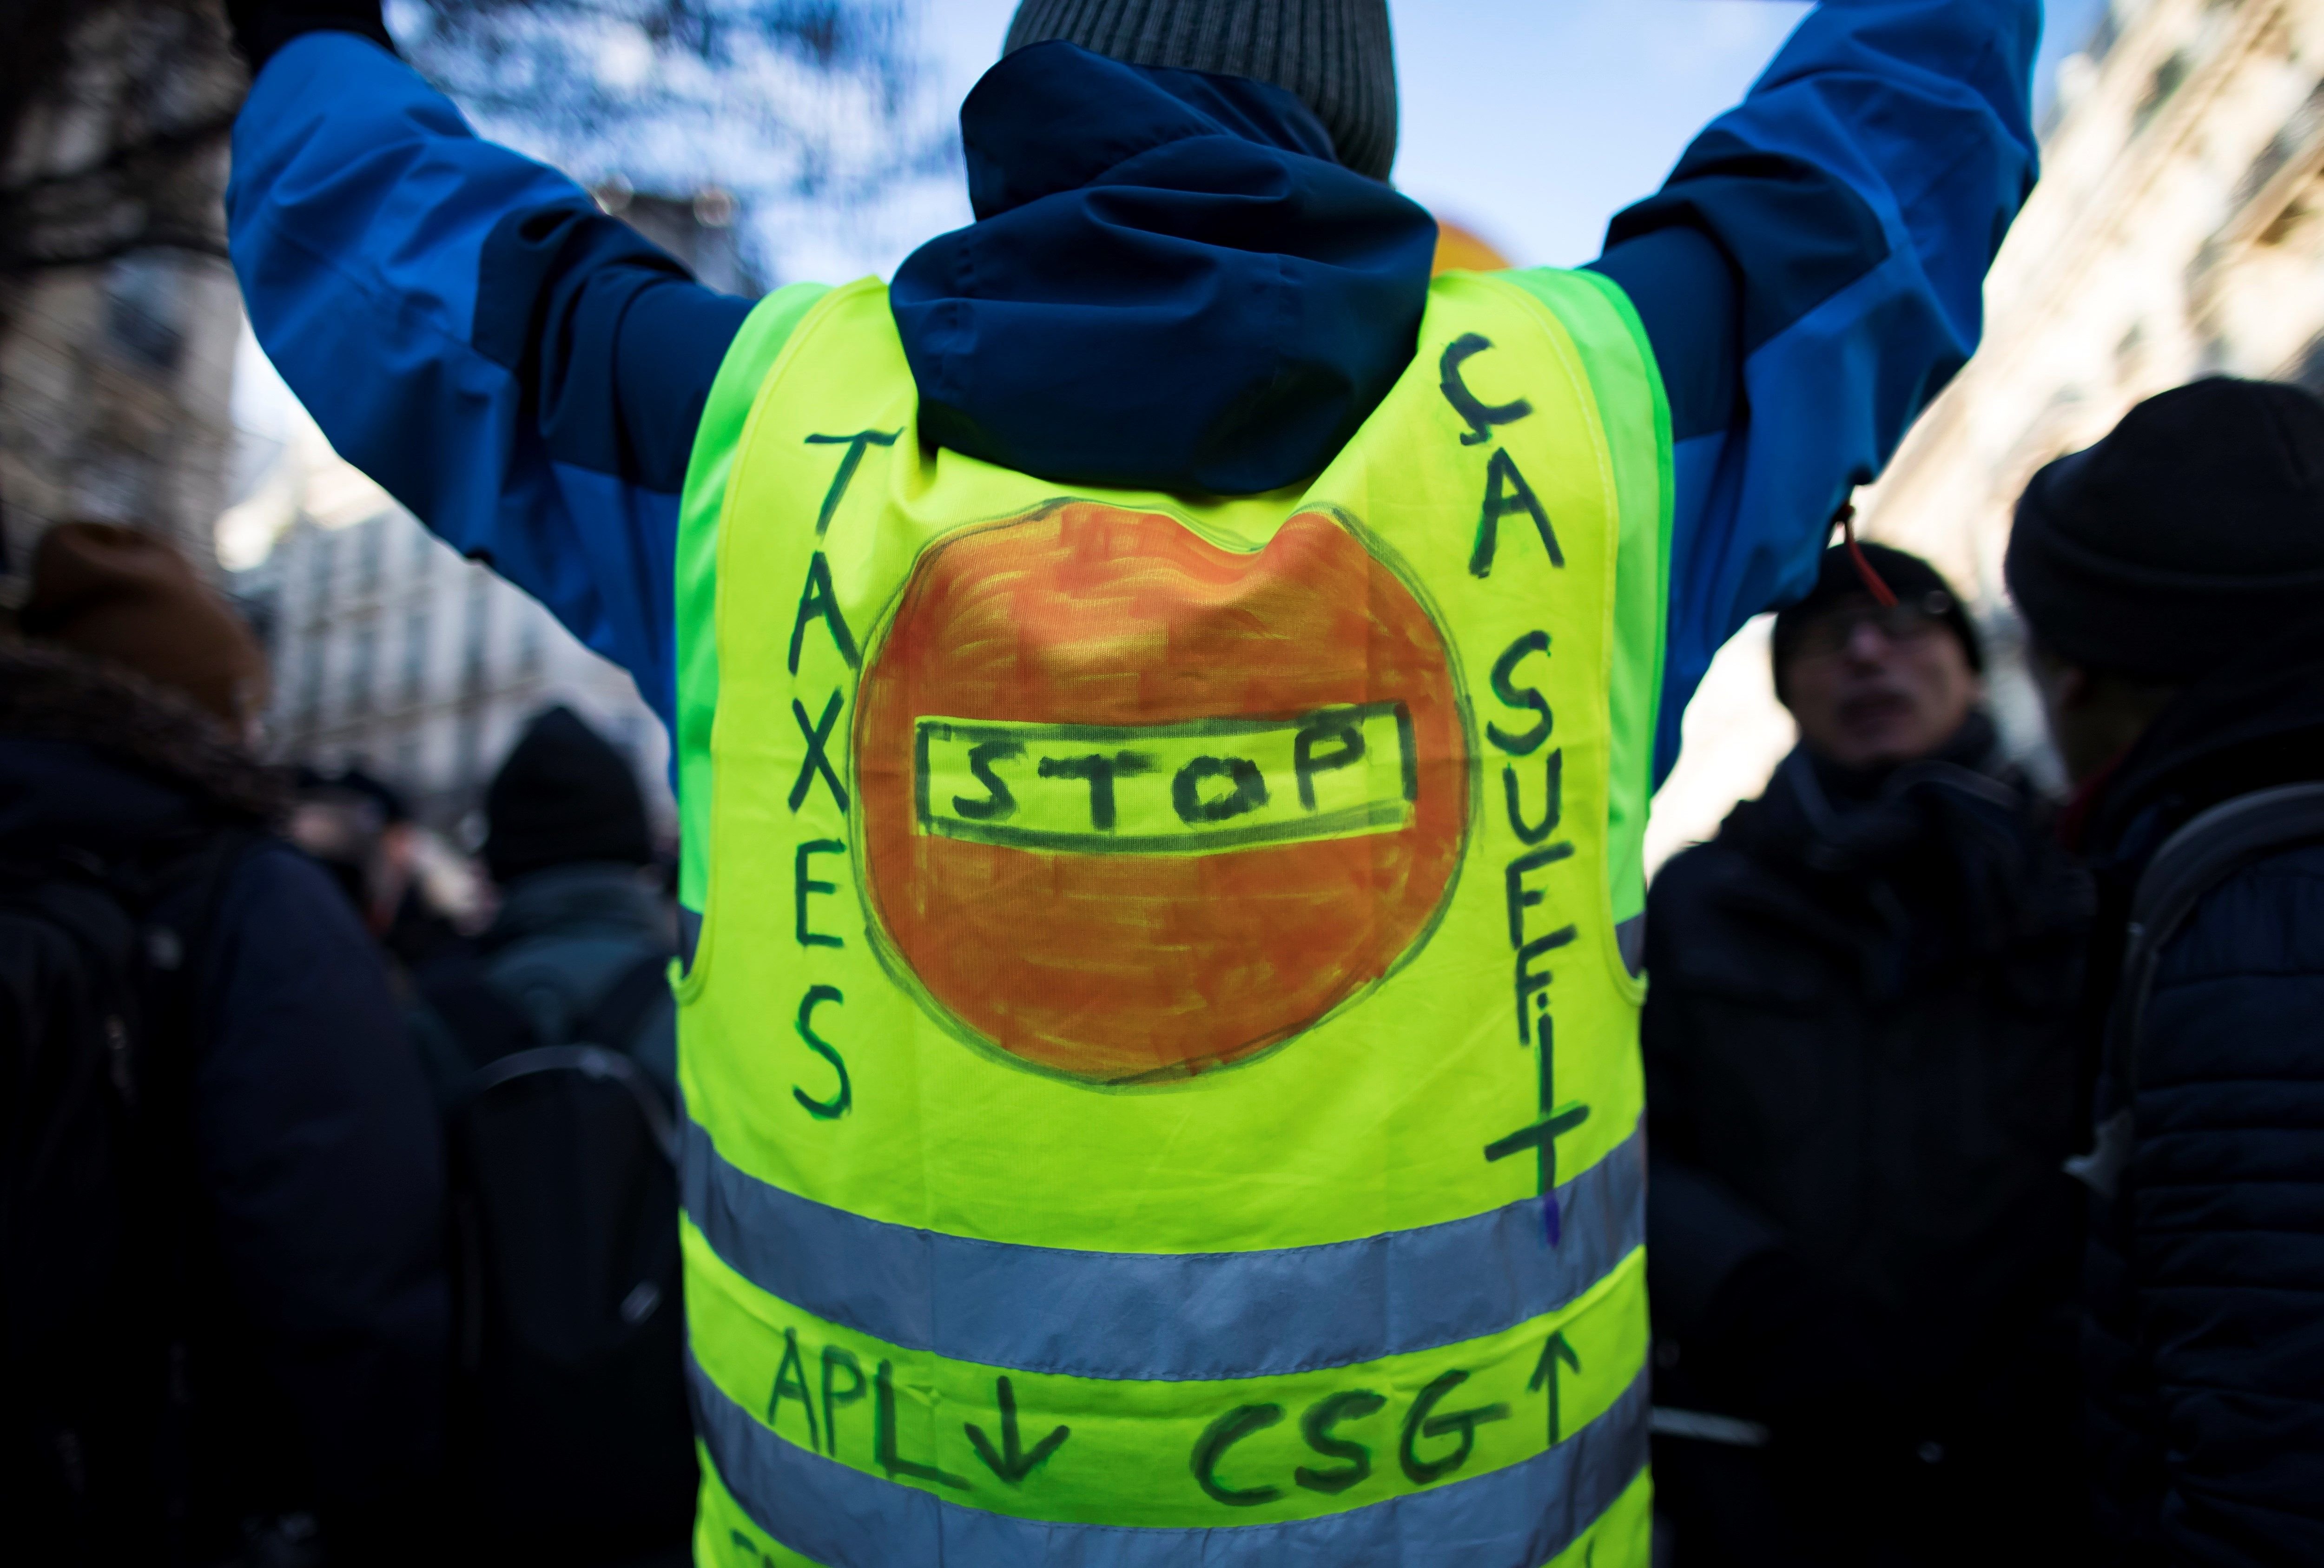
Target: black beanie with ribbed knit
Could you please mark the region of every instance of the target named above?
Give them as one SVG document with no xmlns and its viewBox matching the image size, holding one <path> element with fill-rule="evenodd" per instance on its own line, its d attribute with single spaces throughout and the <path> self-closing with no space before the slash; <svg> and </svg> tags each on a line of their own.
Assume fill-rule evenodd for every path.
<svg viewBox="0 0 2324 1568">
<path fill-rule="evenodd" d="M 1058 39 L 1124 63 L 1188 69 L 1261 80 L 1294 94 L 1314 112 L 1330 134 L 1342 165 L 1384 181 L 1393 163 L 1397 140 L 1397 86 L 1387 0 L 1023 0 L 1007 33 L 1003 53 Z"/>
<path fill-rule="evenodd" d="M 2034 476 L 2018 505 L 2004 567 L 2009 590 L 2038 642 L 2061 659 L 2093 669 L 2159 684 L 2190 681 L 2297 624 L 2324 620 L 2324 401 L 2290 384 L 2213 377 L 2159 394 L 2137 405 L 2098 445 L 2052 462 Z"/>
</svg>

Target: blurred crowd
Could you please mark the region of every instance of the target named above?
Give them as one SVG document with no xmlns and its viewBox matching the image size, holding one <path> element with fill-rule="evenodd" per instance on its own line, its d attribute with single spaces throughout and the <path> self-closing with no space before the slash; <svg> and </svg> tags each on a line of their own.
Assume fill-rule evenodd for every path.
<svg viewBox="0 0 2324 1568">
<path fill-rule="evenodd" d="M 129 528 L 72 522 L 42 536 L 17 638 L 0 648 L 0 995 L 11 1011 L 5 1286 L 11 1392 L 0 1482 L 34 1561 L 298 1563 L 438 1561 L 525 1545 L 582 1562 L 684 1561 L 696 1478 L 679 1376 L 674 1006 L 666 974 L 676 947 L 669 862 L 626 759 L 567 707 L 535 716 L 490 782 L 474 862 L 421 827 L 399 791 L 361 769 L 268 765 L 257 760 L 267 667 L 249 628 L 169 545 Z"/>
<path fill-rule="evenodd" d="M 2324 1561 L 2307 1457 L 2323 1452 L 2324 1060 L 2312 1021 L 2324 992 L 2324 652 L 2311 599 L 2324 572 L 2324 403 L 2279 384 L 2210 380 L 2150 400 L 2102 444 L 2043 468 L 2022 501 L 2006 569 L 2070 794 L 2054 799 L 2009 755 L 1987 705 L 1985 641 L 1956 587 L 1923 559 L 1849 539 L 1774 626 L 1773 676 L 1800 737 L 1757 796 L 1662 870 L 1650 892 L 1646 1015 L 1658 1560 L 1683 1564 L 2156 1562 L 2155 1510 L 2196 1509 L 2249 1561 Z M 567 1563 L 679 1562 L 687 1554 L 696 1464 L 681 1386 L 670 873 L 627 761 L 568 709 L 535 717 L 490 782 L 476 864 L 450 854 L 377 778 L 259 761 L 265 661 L 235 613 L 169 546 L 126 528 L 70 523 L 44 536 L 14 637 L 0 644 L 0 999 L 10 1010 L 5 1291 L 13 1406 L 0 1466 L 16 1528 L 98 1559 L 286 1564 L 428 1561 L 518 1549 Z"/>
</svg>

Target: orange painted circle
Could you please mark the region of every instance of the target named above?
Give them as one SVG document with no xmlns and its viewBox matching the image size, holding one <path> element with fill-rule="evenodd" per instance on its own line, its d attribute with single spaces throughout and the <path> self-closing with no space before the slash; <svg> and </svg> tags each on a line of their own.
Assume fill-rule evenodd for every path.
<svg viewBox="0 0 2324 1568">
<path fill-rule="evenodd" d="M 951 537 L 923 554 L 862 678 L 853 737 L 868 892 L 881 932 L 934 1004 L 976 1038 L 1033 1065 L 1088 1081 L 1115 1083 L 1184 1075 L 1240 1061 L 1299 1032 L 1388 972 L 1427 927 L 1451 886 L 1467 827 L 1467 752 L 1444 638 L 1409 587 L 1345 528 L 1320 513 L 1294 516 L 1257 555 L 1220 549 L 1168 517 L 1074 502 Z M 1221 718 L 1291 720 L 1323 707 L 1399 702 L 1409 711 L 1418 789 L 1401 827 L 1366 835 L 1191 854 L 1074 853 L 967 842 L 919 830 L 915 795 L 915 728 L 922 718 L 1142 727 Z"/>
</svg>

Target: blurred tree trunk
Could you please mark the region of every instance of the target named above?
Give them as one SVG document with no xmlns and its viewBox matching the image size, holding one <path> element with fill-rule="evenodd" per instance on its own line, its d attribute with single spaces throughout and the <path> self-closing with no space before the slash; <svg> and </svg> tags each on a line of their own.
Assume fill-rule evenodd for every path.
<svg viewBox="0 0 2324 1568">
<path fill-rule="evenodd" d="M 0 572 L 23 573 L 36 539 L 51 522 L 78 517 L 132 523 L 173 538 L 208 569 L 208 530 L 223 502 L 237 305 L 225 252 L 224 192 L 229 130 L 247 84 L 216 0 L 19 0 L 0 17 Z M 0 594 L 18 597 L 23 583 L 0 577 Z"/>
</svg>

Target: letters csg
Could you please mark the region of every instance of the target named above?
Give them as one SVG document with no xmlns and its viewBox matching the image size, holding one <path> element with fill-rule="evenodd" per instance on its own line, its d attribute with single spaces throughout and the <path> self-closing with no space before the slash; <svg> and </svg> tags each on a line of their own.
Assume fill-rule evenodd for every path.
<svg viewBox="0 0 2324 1568">
<path fill-rule="evenodd" d="M 1514 1419 L 1541 1420 L 1544 1446 L 1554 1449 L 1567 1435 L 1563 1377 L 1582 1370 L 1582 1360 L 1563 1327 L 1547 1331 L 1523 1388 L 1523 1400 L 1542 1399 L 1539 1416 L 1515 1410 L 1508 1399 L 1477 1398 L 1471 1368 L 1445 1365 L 1420 1386 L 1392 1396 L 1360 1385 L 1329 1388 L 1297 1409 L 1300 1446 L 1286 1452 L 1280 1443 L 1237 1452 L 1247 1441 L 1292 1418 L 1283 1402 L 1243 1403 L 1229 1407 L 1204 1426 L 1187 1452 L 1186 1476 L 1210 1503 L 1238 1509 L 1277 1502 L 1293 1488 L 1333 1498 L 1379 1475 L 1394 1490 L 1422 1489 L 1458 1475 L 1476 1455 L 1480 1427 Z M 899 1415 L 898 1370 L 891 1360 L 803 1339 L 796 1326 L 784 1328 L 782 1353 L 767 1396 L 762 1419 L 770 1429 L 815 1453 L 856 1463 L 868 1443 L 872 1463 L 889 1477 L 970 1494 L 996 1483 L 1018 1492 L 1052 1462 L 1071 1469 L 1072 1426 L 1047 1422 L 1022 1408 L 1012 1378 L 997 1373 L 990 1408 L 998 1414 L 991 1433 L 975 1420 L 959 1427 L 982 1474 L 945 1469 L 932 1450 L 916 1455 L 908 1450 Z"/>
<path fill-rule="evenodd" d="M 1510 714 L 1486 725 L 1486 738 L 1501 755 L 1501 798 L 1510 832 L 1522 848 L 1503 871 L 1508 933 L 1512 951 L 1517 1044 L 1536 1047 L 1540 1085 L 1538 1120 L 1485 1148 L 1487 1161 L 1496 1161 L 1530 1148 L 1537 1153 L 1542 1193 L 1553 1194 L 1556 1184 L 1555 1138 L 1587 1121 L 1588 1106 L 1556 1102 L 1547 955 L 1576 940 L 1571 923 L 1536 934 L 1527 915 L 1548 899 L 1537 879 L 1552 866 L 1574 856 L 1571 841 L 1550 842 L 1562 819 L 1562 750 L 1550 747 L 1554 714 L 1530 672 L 1552 656 L 1552 640 L 1546 629 L 1524 632 L 1498 654 L 1489 676 L 1492 696 Z M 1498 564 L 1501 520 L 1520 513 L 1531 518 L 1552 569 L 1563 570 L 1566 563 L 1551 520 L 1511 453 L 1497 440 L 1497 429 L 1531 417 L 1536 410 L 1526 398 L 1487 405 L 1466 383 L 1462 366 L 1494 346 L 1481 335 L 1467 332 L 1444 347 L 1439 364 L 1442 394 L 1467 427 L 1458 438 L 1463 447 L 1491 445 L 1469 566 L 1471 576 L 1487 578 Z M 1541 783 L 1537 815 L 1524 803 L 1537 757 Z M 1551 1242 L 1559 1237 L 1558 1212 L 1553 1196 L 1545 1211 Z"/>
<path fill-rule="evenodd" d="M 838 602 L 826 554 L 820 546 L 869 449 L 891 447 L 902 431 L 863 430 L 845 435 L 807 434 L 808 446 L 835 446 L 843 449 L 821 503 L 814 530 L 817 546 L 810 554 L 788 647 L 788 669 L 796 683 L 810 635 L 825 636 L 845 666 L 849 678 L 810 713 L 809 705 L 795 694 L 790 706 L 806 750 L 786 802 L 794 817 L 818 794 L 829 800 L 844 821 L 853 805 L 833 755 L 844 755 L 848 726 L 843 720 L 862 664 L 862 649 Z M 800 1041 L 830 1069 L 830 1085 L 821 1097 L 795 1084 L 793 1097 L 808 1116 L 819 1121 L 837 1121 L 853 1108 L 852 1081 L 840 1050 L 821 1032 L 818 1013 L 844 1007 L 844 993 L 835 984 L 809 982 L 801 998 L 793 1024 Z M 817 836 L 798 841 L 792 860 L 796 941 L 810 961 L 816 950 L 844 948 L 844 936 L 816 925 L 814 900 L 839 893 L 839 884 L 817 874 L 820 859 L 847 854 L 843 838 Z"/>
<path fill-rule="evenodd" d="M 1240 1404 L 1211 1422 L 1194 1446 L 1189 1466 L 1196 1484 L 1212 1501 L 1244 1508 L 1273 1502 L 1286 1495 L 1281 1480 L 1312 1492 L 1334 1496 L 1369 1480 L 1376 1471 L 1375 1448 L 1393 1444 L 1396 1470 L 1411 1488 L 1424 1488 L 1452 1477 L 1467 1466 L 1475 1453 L 1480 1428 L 1517 1416 L 1508 1400 L 1479 1401 L 1460 1392 L 1473 1375 L 1470 1369 L 1449 1366 L 1400 1400 L 1363 1387 L 1336 1388 L 1305 1407 L 1297 1419 L 1305 1452 L 1286 1474 L 1268 1472 L 1250 1462 L 1231 1462 L 1236 1445 L 1290 1418 L 1283 1403 Z M 1545 1446 L 1554 1448 L 1566 1437 L 1560 1370 L 1579 1372 L 1582 1364 L 1563 1327 L 1548 1332 L 1525 1388 L 1545 1399 Z"/>
</svg>

